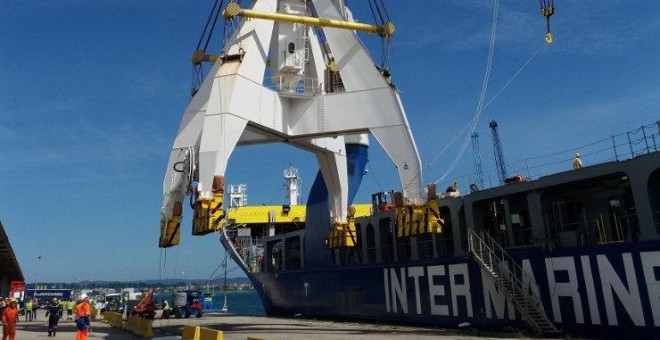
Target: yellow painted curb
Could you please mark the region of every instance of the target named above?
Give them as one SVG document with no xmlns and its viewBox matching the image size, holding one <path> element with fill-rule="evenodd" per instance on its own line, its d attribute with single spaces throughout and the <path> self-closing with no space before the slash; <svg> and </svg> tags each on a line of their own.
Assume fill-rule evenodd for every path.
<svg viewBox="0 0 660 340">
<path fill-rule="evenodd" d="M 130 316 L 127 323 L 127 327 L 126 327 L 128 331 L 137 335 L 150 338 L 154 336 L 153 332 L 152 323 L 153 321 L 149 319 L 145 319 L 137 317 Z"/>
<path fill-rule="evenodd" d="M 200 340 L 222 340 L 223 338 L 223 332 L 218 330 L 207 328 L 200 328 Z"/>
<path fill-rule="evenodd" d="M 182 336 L 182 340 L 199 340 L 200 338 L 200 327 L 196 326 L 184 325 L 183 330 Z"/>
<path fill-rule="evenodd" d="M 123 327 L 123 319 L 122 314 L 121 314 L 114 312 L 107 311 L 103 313 L 103 321 L 111 325 L 112 327 L 122 329 Z"/>
</svg>

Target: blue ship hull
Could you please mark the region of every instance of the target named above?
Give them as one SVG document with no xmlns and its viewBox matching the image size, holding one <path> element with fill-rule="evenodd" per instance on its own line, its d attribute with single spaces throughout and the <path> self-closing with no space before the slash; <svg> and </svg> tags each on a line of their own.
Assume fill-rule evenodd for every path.
<svg viewBox="0 0 660 340">
<path fill-rule="evenodd" d="M 442 233 L 432 234 L 433 249 L 428 248 L 429 234 L 398 235 L 394 211 L 380 212 L 356 221 L 356 242 L 354 247 L 329 249 L 326 242 L 328 219 L 327 193 L 322 180 L 317 180 L 308 201 L 305 228 L 268 236 L 260 241 L 264 251 L 264 260 L 250 270 L 225 235 L 224 245 L 243 267 L 259 293 L 267 314 L 288 317 L 300 315 L 333 319 L 362 320 L 383 323 L 504 330 L 529 328 L 530 320 L 524 318 L 509 297 L 513 291 L 505 291 L 492 272 L 487 272 L 468 249 L 467 230 L 480 230 L 495 237 L 526 275 L 517 278 L 540 298 L 545 315 L 563 335 L 593 338 L 660 338 L 660 170 L 660 153 L 655 152 L 626 161 L 606 163 L 578 171 L 555 174 L 532 181 L 503 186 L 460 197 L 443 198 L 439 201 L 441 212 L 447 223 Z M 361 174 L 357 171 L 351 174 L 353 185 L 359 184 Z M 355 154 L 361 167 L 367 152 Z"/>
<path fill-rule="evenodd" d="M 261 290 L 267 314 L 291 317 L 296 314 L 339 319 L 358 319 L 379 322 L 455 327 L 466 322 L 475 327 L 488 329 L 525 328 L 524 323 L 511 304 L 471 256 L 392 263 L 370 266 L 361 266 L 326 269 L 251 275 L 252 279 Z M 660 242 L 645 242 L 633 244 L 598 246 L 552 252 L 524 251 L 511 253 L 528 274 L 533 273 L 547 315 L 564 334 L 585 337 L 628 337 L 634 335 L 646 338 L 660 336 Z"/>
</svg>

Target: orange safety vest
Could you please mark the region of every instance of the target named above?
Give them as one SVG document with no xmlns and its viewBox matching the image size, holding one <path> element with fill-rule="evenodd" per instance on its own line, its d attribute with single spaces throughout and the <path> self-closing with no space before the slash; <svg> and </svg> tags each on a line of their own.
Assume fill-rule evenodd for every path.
<svg viewBox="0 0 660 340">
<path fill-rule="evenodd" d="M 82 302 L 75 307 L 75 313 L 76 317 L 80 317 L 89 316 L 91 313 L 91 307 L 88 303 Z"/>
</svg>

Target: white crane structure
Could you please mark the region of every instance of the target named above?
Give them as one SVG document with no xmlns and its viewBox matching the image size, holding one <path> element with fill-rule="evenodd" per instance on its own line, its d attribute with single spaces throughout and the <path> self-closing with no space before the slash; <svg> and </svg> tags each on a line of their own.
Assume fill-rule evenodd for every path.
<svg viewBox="0 0 660 340">
<path fill-rule="evenodd" d="M 192 191 L 194 204 L 193 234 L 205 234 L 221 228 L 224 178 L 230 156 L 236 146 L 278 142 L 285 142 L 315 154 L 329 193 L 331 223 L 345 223 L 348 214 L 347 201 L 348 192 L 345 143 L 367 143 L 367 133 L 373 134 L 398 169 L 404 197 L 411 203 L 422 203 L 421 164 L 416 146 L 397 90 L 390 81 L 389 74 L 378 68 L 354 30 L 363 30 L 385 36 L 392 34 L 395 27 L 391 23 L 381 26 L 363 24 L 352 21 L 350 12 L 341 0 L 255 0 L 250 9 L 243 9 L 231 2 L 223 13 L 226 18 L 242 17 L 237 27 L 226 43 L 221 56 L 207 60 L 216 61 L 186 109 L 175 139 L 164 180 L 161 228 L 179 228 L 183 198 Z M 165 240 L 161 237 L 161 247 L 173 245 L 179 241 Z M 194 188 L 190 187 L 194 180 L 199 184 Z"/>
</svg>

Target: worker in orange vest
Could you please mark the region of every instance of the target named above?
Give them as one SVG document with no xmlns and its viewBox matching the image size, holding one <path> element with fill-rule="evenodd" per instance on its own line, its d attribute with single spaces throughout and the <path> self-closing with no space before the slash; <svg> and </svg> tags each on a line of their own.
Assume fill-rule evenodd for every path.
<svg viewBox="0 0 660 340">
<path fill-rule="evenodd" d="M 75 307 L 75 320 L 77 328 L 76 340 L 87 340 L 90 323 L 91 307 L 89 301 L 89 297 L 85 296 L 82 301 Z"/>
<path fill-rule="evenodd" d="M 3 340 L 14 340 L 16 332 L 16 325 L 18 321 L 18 313 L 17 304 L 16 300 L 11 299 L 9 305 L 9 306 L 5 308 L 1 317 L 3 324 Z"/>
</svg>

